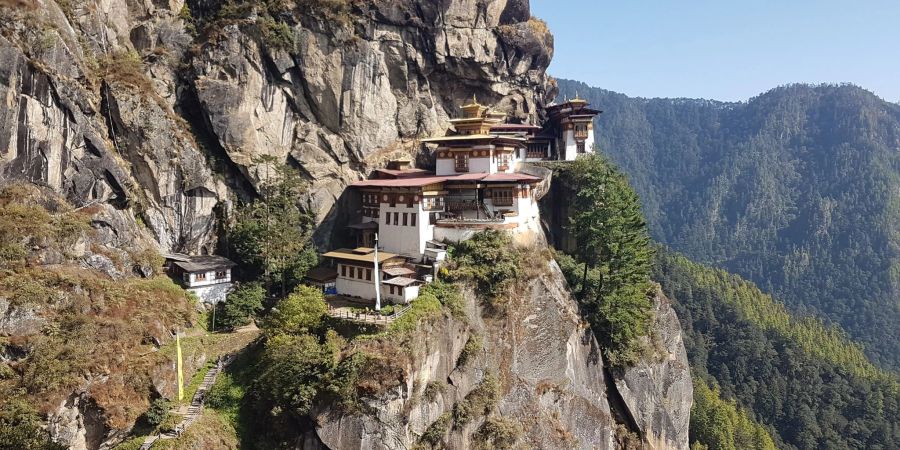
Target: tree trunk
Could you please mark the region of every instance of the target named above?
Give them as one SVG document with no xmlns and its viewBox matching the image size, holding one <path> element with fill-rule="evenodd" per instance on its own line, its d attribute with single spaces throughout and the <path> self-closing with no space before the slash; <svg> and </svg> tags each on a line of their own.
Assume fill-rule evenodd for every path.
<svg viewBox="0 0 900 450">
<path fill-rule="evenodd" d="M 586 291 L 586 282 L 588 271 L 588 263 L 586 262 L 585 261 L 584 266 L 583 274 L 580 291 L 578 295 L 578 299 L 583 299 Z"/>
</svg>

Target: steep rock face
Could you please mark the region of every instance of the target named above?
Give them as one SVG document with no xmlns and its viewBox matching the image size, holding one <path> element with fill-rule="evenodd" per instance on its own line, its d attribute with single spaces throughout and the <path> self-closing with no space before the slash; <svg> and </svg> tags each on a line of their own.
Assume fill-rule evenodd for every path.
<svg viewBox="0 0 900 450">
<path fill-rule="evenodd" d="M 128 217 L 141 216 L 150 230 L 119 230 L 115 232 L 135 231 L 153 238 L 162 250 L 198 251 L 214 241 L 215 217 L 212 210 L 226 194 L 224 184 L 216 181 L 184 124 L 173 109 L 175 91 L 168 66 L 150 61 L 146 64 L 126 54 L 135 49 L 126 38 L 132 29 L 143 29 L 154 23 L 161 39 L 175 35 L 174 41 L 184 43 L 185 34 L 172 28 L 173 9 L 154 6 L 146 7 L 123 1 L 68 3 L 66 13 L 54 1 L 42 0 L 32 8 L 3 10 L 5 38 L 0 38 L 0 87 L 6 100 L 0 107 L 0 173 L 4 179 L 21 179 L 51 187 L 77 207 L 105 203 L 115 205 L 120 223 L 128 222 Z"/>
<path fill-rule="evenodd" d="M 0 173 L 4 179 L 22 179 L 50 186 L 74 204 L 113 203 L 123 215 L 140 216 L 149 228 L 144 232 L 157 241 L 161 249 L 197 252 L 215 247 L 216 208 L 229 209 L 229 196 L 254 196 L 254 187 L 266 174 L 261 156 L 295 164 L 311 183 L 310 200 L 324 225 L 318 235 L 328 236 L 337 213 L 334 206 L 349 182 L 360 179 L 395 151 L 416 152 L 415 138 L 441 132 L 461 104 L 474 96 L 520 119 L 538 118 L 540 107 L 553 96 L 545 71 L 552 55 L 552 37 L 542 23 L 531 19 L 527 0 L 475 0 L 355 2 L 346 19 L 338 20 L 313 8 L 298 8 L 278 19 L 288 26 L 295 44 L 284 49 L 271 46 L 261 35 L 256 8 L 237 20 L 223 21 L 215 36 L 191 29 L 199 19 L 215 22 L 222 0 L 136 2 L 127 0 L 68 2 L 37 0 L 28 8 L 0 7 L 3 19 L 0 41 L 0 87 L 6 100 L 0 107 Z"/>
<path fill-rule="evenodd" d="M 630 416 L 637 425 L 646 441 L 655 449 L 686 449 L 689 445 L 688 429 L 693 395 L 693 388 L 679 320 L 668 299 L 660 292 L 654 300 L 654 308 L 655 320 L 653 326 L 654 334 L 659 346 L 657 358 L 644 360 L 634 366 L 622 371 L 615 371 L 614 375 L 616 388 Z"/>
<path fill-rule="evenodd" d="M 630 431 L 639 436 L 653 449 L 687 449 L 687 420 L 692 402 L 690 377 L 677 319 L 665 299 L 657 302 L 659 331 L 666 343 L 660 355 L 620 374 L 605 370 L 597 342 L 590 329 L 582 321 L 558 266 L 551 261 L 543 273 L 530 279 L 502 313 L 487 313 L 471 290 L 467 291 L 468 317 L 466 323 L 448 317 L 416 332 L 421 335 L 404 384 L 380 397 L 366 401 L 367 414 L 343 415 L 327 408 L 317 416 L 317 436 L 325 447 L 333 449 L 397 449 L 413 447 L 421 435 L 445 413 L 449 413 L 487 377 L 497 377 L 501 389 L 495 412 L 522 425 L 521 441 L 533 448 L 563 448 L 608 449 L 619 448 L 622 430 Z M 472 448 L 484 418 L 480 417 L 464 426 L 450 426 L 444 437 L 445 448 Z M 482 336 L 484 349 L 466 365 L 458 365 L 457 360 L 470 336 Z M 448 384 L 441 393 L 429 399 L 425 391 L 431 383 Z M 625 411 L 630 421 L 617 417 L 618 411 Z"/>
<path fill-rule="evenodd" d="M 534 277 L 506 307 L 506 311 L 490 314 L 484 311 L 471 291 L 466 292 L 468 324 L 449 318 L 417 331 L 422 338 L 409 367 L 405 384 L 380 398 L 368 402 L 372 414 L 333 417 L 328 410 L 319 415 L 317 433 L 324 444 L 331 449 L 391 449 L 412 448 L 421 434 L 445 412 L 449 412 L 489 376 L 499 380 L 500 394 L 496 409 L 501 416 L 522 423 L 524 434 L 522 439 L 534 448 L 558 448 L 613 449 L 616 424 L 611 414 L 606 391 L 605 375 L 597 343 L 590 331 L 581 321 L 558 266 L 551 262 L 540 276 Z M 447 448 L 473 448 L 473 436 L 484 421 L 482 416 L 461 427 L 454 427 L 446 435 Z M 457 365 L 458 358 L 469 338 L 474 335 L 481 336 L 484 348 L 464 366 Z M 448 387 L 432 399 L 426 398 L 425 390 L 429 383 L 446 383 Z"/>
<path fill-rule="evenodd" d="M 297 44 L 288 51 L 267 46 L 235 24 L 228 24 L 218 40 L 207 42 L 192 63 L 192 85 L 206 122 L 225 154 L 253 184 L 265 177 L 263 155 L 294 161 L 312 183 L 311 198 L 318 207 L 319 220 L 333 219 L 333 208 L 347 184 L 360 178 L 381 162 L 391 150 L 416 151 L 415 139 L 444 131 L 448 119 L 457 115 L 457 108 L 475 94 L 484 103 L 493 105 L 519 119 L 534 119 L 549 96 L 546 70 L 552 51 L 552 37 L 537 21 L 531 21 L 527 1 L 467 1 L 431 2 L 397 1 L 368 2 L 355 12 L 350 24 L 311 15 L 295 15 L 291 28 Z"/>
</svg>

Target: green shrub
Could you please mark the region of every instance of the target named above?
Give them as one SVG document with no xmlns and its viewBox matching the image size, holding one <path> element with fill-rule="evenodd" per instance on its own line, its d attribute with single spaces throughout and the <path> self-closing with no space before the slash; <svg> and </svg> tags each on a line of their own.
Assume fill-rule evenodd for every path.
<svg viewBox="0 0 900 450">
<path fill-rule="evenodd" d="M 457 425 L 462 426 L 479 417 L 486 415 L 495 407 L 500 395 L 499 388 L 499 383 L 497 379 L 494 375 L 488 374 L 479 385 L 462 400 L 455 405 L 453 412 L 454 420 Z"/>
<path fill-rule="evenodd" d="M 277 21 L 270 16 L 261 16 L 256 20 L 263 40 L 269 48 L 284 50 L 292 50 L 296 44 L 296 38 L 293 30 L 284 22 Z"/>
<path fill-rule="evenodd" d="M 263 308 L 263 301 L 265 298 L 265 291 L 261 284 L 257 283 L 240 284 L 233 292 L 228 294 L 227 301 L 219 307 L 220 311 L 217 317 L 217 327 L 234 328 L 249 324 L 254 317 L 258 317 Z"/>
<path fill-rule="evenodd" d="M 411 303 L 411 308 L 402 316 L 390 324 L 387 331 L 392 334 L 400 334 L 414 332 L 417 328 L 420 320 L 438 316 L 441 312 L 441 305 L 437 298 L 429 294 L 421 295 Z"/>
<path fill-rule="evenodd" d="M 424 286 L 420 290 L 420 294 L 430 294 L 437 298 L 444 307 L 448 309 L 455 319 L 466 321 L 467 319 L 465 308 L 465 300 L 457 285 L 438 280 Z"/>
<path fill-rule="evenodd" d="M 464 367 L 482 351 L 483 347 L 483 340 L 481 336 L 477 335 L 470 335 L 466 343 L 457 360 L 457 367 Z"/>
<path fill-rule="evenodd" d="M 486 419 L 475 435 L 476 448 L 483 449 L 507 449 L 512 448 L 521 437 L 523 433 L 521 425 L 515 421 L 501 417 L 491 416 Z"/>
<path fill-rule="evenodd" d="M 63 450 L 63 446 L 53 443 L 50 439 L 49 433 L 45 430 L 41 416 L 35 407 L 19 396 L 6 396 L 4 392 L 4 397 L 0 404 L 0 450 Z"/>
<path fill-rule="evenodd" d="M 443 414 L 425 430 L 419 439 L 419 443 L 434 448 L 438 447 L 443 440 L 453 421 L 452 415 L 448 412 Z"/>
<path fill-rule="evenodd" d="M 491 306 L 498 307 L 505 303 L 505 297 L 509 292 L 510 288 L 523 272 L 522 264 L 518 251 L 515 247 L 510 236 L 505 232 L 494 230 L 486 230 L 455 246 L 452 250 L 452 260 L 451 278 L 473 281 L 478 292 L 486 298 Z"/>
<path fill-rule="evenodd" d="M 168 414 L 162 422 L 160 423 L 158 428 L 160 432 L 166 433 L 175 431 L 176 427 L 180 424 L 183 419 L 183 416 L 176 414 Z"/>
<path fill-rule="evenodd" d="M 149 409 L 144 414 L 144 419 L 147 424 L 152 427 L 156 427 L 165 422 L 169 415 L 170 404 L 165 398 L 156 398 L 151 404 Z"/>
<path fill-rule="evenodd" d="M 309 332 L 319 328 L 328 309 L 321 290 L 314 287 L 300 285 L 289 296 L 279 302 L 269 315 L 267 326 L 272 333 L 289 333 L 296 334 Z"/>
</svg>

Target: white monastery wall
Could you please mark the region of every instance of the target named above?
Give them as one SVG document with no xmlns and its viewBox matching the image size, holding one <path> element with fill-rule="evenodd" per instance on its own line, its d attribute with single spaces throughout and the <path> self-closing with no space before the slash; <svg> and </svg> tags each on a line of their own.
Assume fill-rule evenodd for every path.
<svg viewBox="0 0 900 450">
<path fill-rule="evenodd" d="M 193 287 L 186 289 L 198 297 L 202 305 L 207 305 L 211 306 L 226 301 L 228 293 L 230 293 L 233 286 L 229 281 L 228 283 L 221 283 L 197 287 Z"/>
</svg>

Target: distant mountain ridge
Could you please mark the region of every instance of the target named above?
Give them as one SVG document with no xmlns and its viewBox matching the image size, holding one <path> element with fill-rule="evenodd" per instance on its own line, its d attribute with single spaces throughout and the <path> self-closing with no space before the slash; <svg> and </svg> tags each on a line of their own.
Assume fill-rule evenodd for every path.
<svg viewBox="0 0 900 450">
<path fill-rule="evenodd" d="M 793 85 L 776 88 L 744 102 L 735 103 L 707 100 L 634 98 L 567 80 L 559 80 L 560 97 L 579 95 L 605 112 L 596 121 L 598 146 L 625 171 L 642 198 L 654 238 L 696 260 L 740 274 L 781 299 L 795 312 L 816 314 L 840 324 L 855 339 L 863 343 L 871 359 L 895 371 L 900 365 L 900 196 L 900 107 L 854 85 Z"/>
</svg>

